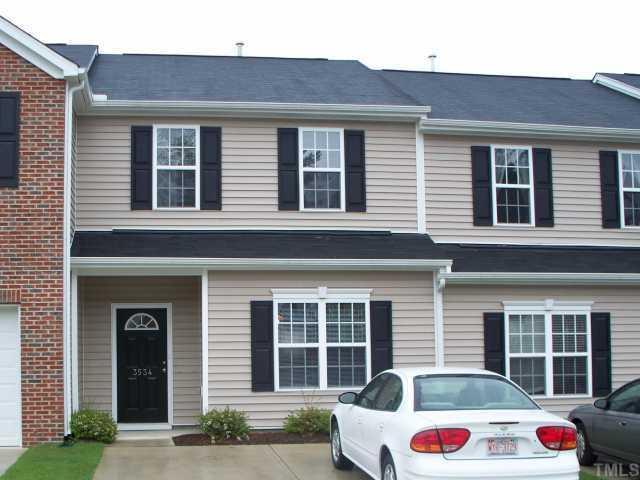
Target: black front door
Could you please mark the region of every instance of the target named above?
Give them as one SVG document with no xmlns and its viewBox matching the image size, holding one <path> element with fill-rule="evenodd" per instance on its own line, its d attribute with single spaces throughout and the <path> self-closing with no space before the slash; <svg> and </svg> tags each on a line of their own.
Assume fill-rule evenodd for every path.
<svg viewBox="0 0 640 480">
<path fill-rule="evenodd" d="M 117 378 L 118 422 L 127 423 L 162 423 L 167 422 L 167 310 L 163 308 L 133 309 L 124 308 L 117 310 Z"/>
</svg>

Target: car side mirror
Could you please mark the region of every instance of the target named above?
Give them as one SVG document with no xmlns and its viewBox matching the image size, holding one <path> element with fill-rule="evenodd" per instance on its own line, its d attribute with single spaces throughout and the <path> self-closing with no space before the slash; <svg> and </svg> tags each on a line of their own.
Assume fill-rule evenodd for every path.
<svg viewBox="0 0 640 480">
<path fill-rule="evenodd" d="M 356 393 L 352 392 L 346 392 L 342 394 L 338 397 L 338 401 L 343 404 L 354 404 L 356 401 L 358 396 Z"/>
<path fill-rule="evenodd" d="M 608 409 L 609 404 L 608 399 L 604 398 L 600 398 L 602 399 L 597 399 L 594 403 L 594 407 L 598 409 L 604 410 Z"/>
</svg>

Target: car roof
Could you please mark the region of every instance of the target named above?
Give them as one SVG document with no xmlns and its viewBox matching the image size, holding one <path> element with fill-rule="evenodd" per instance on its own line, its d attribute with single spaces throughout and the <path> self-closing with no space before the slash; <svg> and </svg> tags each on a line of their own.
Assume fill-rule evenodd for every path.
<svg viewBox="0 0 640 480">
<path fill-rule="evenodd" d="M 427 375 L 459 374 L 466 375 L 473 375 L 482 374 L 486 375 L 499 376 L 497 373 L 486 370 L 474 368 L 456 367 L 406 367 L 402 368 L 396 368 L 388 370 L 388 372 L 393 372 L 408 377 L 413 377 Z"/>
</svg>

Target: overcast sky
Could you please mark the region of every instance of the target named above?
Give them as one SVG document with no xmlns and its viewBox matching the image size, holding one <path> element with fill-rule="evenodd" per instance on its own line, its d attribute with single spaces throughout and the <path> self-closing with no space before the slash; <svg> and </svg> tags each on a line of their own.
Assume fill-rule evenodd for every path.
<svg viewBox="0 0 640 480">
<path fill-rule="evenodd" d="M 315 57 L 337 59 L 358 59 L 370 67 L 421 70 L 428 68 L 427 55 L 436 52 L 438 71 L 591 78 L 595 71 L 640 73 L 639 34 L 640 1 L 636 0 L 385 0 L 296 0 L 223 0 L 152 0 L 109 0 L 105 1 L 67 0 L 61 2 L 37 0 L 3 0 L 1 14 L 44 42 L 99 44 L 102 53 L 165 53 L 235 55 L 235 41 L 246 41 L 245 54 L 253 56 Z"/>
</svg>

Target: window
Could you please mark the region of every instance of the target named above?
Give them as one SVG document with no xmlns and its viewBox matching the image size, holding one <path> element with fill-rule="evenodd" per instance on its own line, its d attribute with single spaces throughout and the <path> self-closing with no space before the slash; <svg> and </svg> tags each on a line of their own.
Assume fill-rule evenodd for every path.
<svg viewBox="0 0 640 480">
<path fill-rule="evenodd" d="M 590 303 L 566 303 L 547 300 L 541 303 L 504 302 L 505 306 L 507 369 L 508 377 L 531 395 L 549 396 L 568 395 L 590 395 Z"/>
<path fill-rule="evenodd" d="M 344 160 L 343 133 L 341 129 L 327 129 L 301 128 L 299 138 L 301 138 L 299 156 L 301 163 L 300 169 L 301 210 L 344 210 Z"/>
<path fill-rule="evenodd" d="M 371 409 L 375 408 L 376 399 L 381 391 L 388 377 L 388 374 L 383 373 L 372 380 L 360 393 L 357 400 L 356 405 L 357 405 L 363 408 Z"/>
<path fill-rule="evenodd" d="M 532 163 L 532 151 L 530 147 L 492 146 L 492 172 L 494 189 L 493 193 L 494 205 L 494 224 L 510 224 L 533 225 L 534 214 L 533 210 Z"/>
<path fill-rule="evenodd" d="M 627 386 L 613 394 L 609 400 L 609 410 L 613 411 L 629 413 L 640 413 L 640 382 L 638 382 Z"/>
<path fill-rule="evenodd" d="M 274 318 L 276 373 L 276 386 L 280 389 L 316 389 L 361 387 L 365 385 L 369 377 L 369 292 L 357 291 L 343 295 L 340 290 L 319 294 L 317 290 L 294 290 L 288 291 L 274 290 Z M 325 287 L 321 287 L 322 293 L 327 291 Z"/>
<path fill-rule="evenodd" d="M 126 322 L 124 328 L 125 331 L 138 330 L 150 330 L 155 331 L 159 330 L 159 326 L 156 320 L 150 315 L 146 313 L 136 313 L 129 318 Z"/>
<path fill-rule="evenodd" d="M 199 208 L 199 128 L 194 126 L 154 126 L 154 208 L 162 209 L 171 208 L 188 208 L 195 209 Z"/>
<path fill-rule="evenodd" d="M 396 375 L 392 374 L 388 374 L 388 379 L 379 393 L 376 399 L 374 406 L 376 410 L 393 412 L 398 409 L 402 401 L 402 380 Z"/>
<path fill-rule="evenodd" d="M 619 152 L 619 158 L 620 164 L 619 168 L 621 179 L 620 183 L 621 187 L 621 198 L 624 226 L 629 227 L 640 227 L 640 152 Z"/>
</svg>

